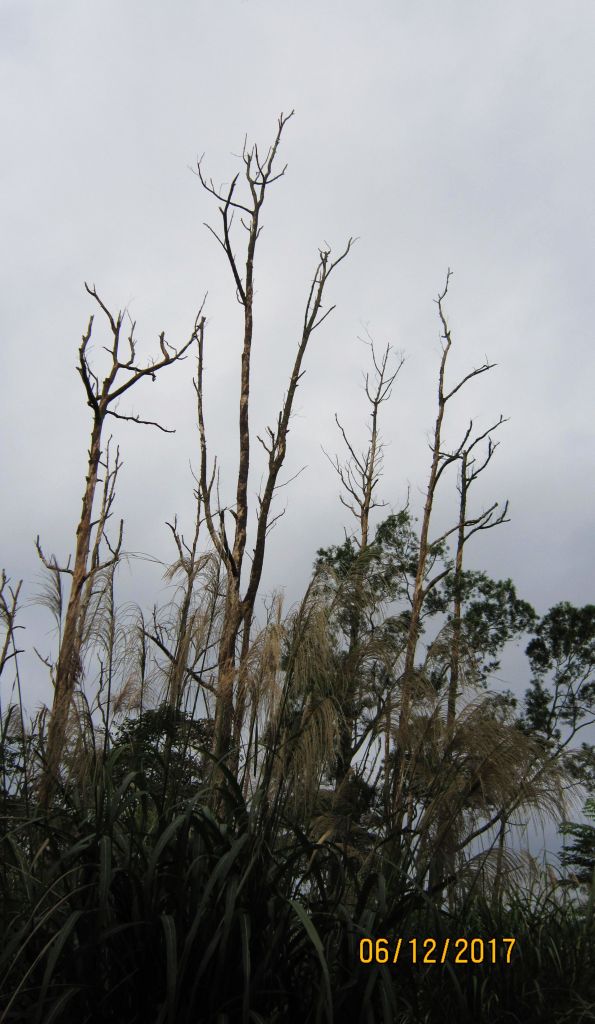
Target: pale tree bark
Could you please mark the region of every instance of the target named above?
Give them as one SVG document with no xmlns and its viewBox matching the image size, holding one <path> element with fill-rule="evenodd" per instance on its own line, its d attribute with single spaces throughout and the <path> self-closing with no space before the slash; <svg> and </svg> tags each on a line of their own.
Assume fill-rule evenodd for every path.
<svg viewBox="0 0 595 1024">
<path fill-rule="evenodd" d="M 331 458 L 325 453 L 338 476 L 347 497 L 340 494 L 340 501 L 351 513 L 357 521 L 359 533 L 355 538 L 361 556 L 369 548 L 370 516 L 374 508 L 382 507 L 387 503 L 376 500 L 375 492 L 382 470 L 384 445 L 379 432 L 379 417 L 381 405 L 390 399 L 395 380 L 404 363 L 404 357 L 400 356 L 395 366 L 389 366 L 391 346 L 387 345 L 381 358 L 377 358 L 373 343 L 369 341 L 375 378 L 374 383 L 370 380 L 370 373 L 365 373 L 364 390 L 370 407 L 368 448 L 364 453 L 358 454 L 335 413 L 335 419 L 348 452 L 348 460 L 342 464 L 337 456 Z M 337 794 L 348 775 L 354 756 L 363 744 L 369 729 L 359 739 L 354 736 L 357 718 L 357 679 L 345 679 L 345 690 L 342 702 L 342 712 L 335 778 Z M 362 587 L 360 582 L 356 591 L 353 616 L 350 627 L 348 662 L 356 650 L 361 636 L 361 616 L 360 611 Z"/>
<path fill-rule="evenodd" d="M 469 372 L 455 385 L 448 389 L 445 383 L 445 371 L 453 340 L 443 307 L 452 273 L 449 269 L 444 288 L 436 300 L 442 331 L 442 353 L 438 376 L 438 406 L 434 429 L 433 442 L 430 446 L 432 457 L 420 531 L 419 550 L 401 684 L 399 717 L 397 735 L 397 769 L 394 776 L 391 817 L 397 830 L 401 828 L 406 811 L 403 801 L 409 751 L 408 728 L 415 687 L 415 661 L 424 603 L 429 593 L 449 573 L 450 567 L 429 578 L 431 551 L 454 533 L 460 534 L 461 522 L 430 541 L 430 527 L 436 491 L 441 478 L 447 467 L 461 460 L 471 435 L 473 424 L 471 423 L 458 447 L 452 452 L 442 451 L 442 429 L 447 404 L 469 381 L 493 368 L 494 364 L 487 362 Z M 497 506 L 496 502 L 476 519 L 463 521 L 463 530 L 468 527 L 479 528 L 490 521 Z"/>
<path fill-rule="evenodd" d="M 447 724 L 450 734 L 454 728 L 456 713 L 456 704 L 459 685 L 461 650 L 463 555 L 465 545 L 471 536 L 477 532 L 489 529 L 507 522 L 508 500 L 498 515 L 494 517 L 495 505 L 473 521 L 467 518 L 467 507 L 469 488 L 491 461 L 498 444 L 493 442 L 490 435 L 506 421 L 501 415 L 499 420 L 465 447 L 461 454 L 461 464 L 459 484 L 459 518 L 453 582 L 453 612 L 452 616 L 453 636 L 451 651 L 447 708 Z M 471 456 L 472 450 L 487 437 L 488 442 L 486 458 L 478 465 Z"/>
<path fill-rule="evenodd" d="M 387 504 L 375 500 L 374 492 L 381 476 L 384 445 L 380 438 L 378 419 L 381 405 L 390 399 L 394 382 L 404 363 L 404 357 L 400 356 L 394 369 L 387 366 L 392 347 L 387 344 L 381 359 L 377 358 L 373 343 L 369 342 L 375 377 L 375 386 L 371 383 L 369 371 L 365 374 L 364 389 L 370 408 L 369 442 L 366 452 L 358 456 L 336 414 L 335 420 L 349 454 L 347 462 L 342 465 L 337 456 L 331 458 L 325 453 L 338 476 L 342 486 L 349 497 L 339 496 L 341 502 L 352 514 L 358 523 L 359 535 L 355 538 L 361 552 L 368 548 L 370 515 L 373 509 Z"/>
<path fill-rule="evenodd" d="M 501 512 L 495 517 L 495 506 L 475 519 L 468 519 L 467 506 L 470 487 L 489 464 L 498 445 L 492 441 L 491 434 L 506 421 L 501 415 L 499 420 L 485 431 L 466 444 L 460 455 L 459 498 L 459 521 L 457 531 L 457 542 L 453 578 L 452 632 L 447 700 L 446 731 L 446 743 L 447 757 L 456 726 L 456 706 L 459 689 L 462 651 L 462 593 L 464 548 L 470 537 L 477 532 L 489 529 L 507 522 L 508 501 L 506 501 Z M 455 853 L 457 840 L 455 824 L 462 808 L 452 807 L 443 802 L 437 825 L 437 841 L 431 866 L 429 884 L 435 895 L 442 892 L 441 885 L 448 879 L 448 891 L 449 909 L 454 910 Z M 471 453 L 487 437 L 487 454 L 479 465 Z M 471 421 L 467 435 L 470 436 L 473 425 Z"/>
<path fill-rule="evenodd" d="M 79 351 L 79 371 L 92 413 L 92 423 L 85 485 L 80 519 L 77 528 L 73 566 L 59 567 L 55 561 L 47 561 L 37 538 L 38 553 L 48 569 L 72 577 L 54 682 L 54 695 L 48 730 L 44 769 L 41 779 L 39 795 L 42 806 L 48 806 L 54 793 L 67 734 L 68 721 L 74 693 L 80 676 L 84 621 L 90 598 L 92 578 L 118 561 L 122 544 L 123 525 L 121 521 L 117 542 L 111 548 L 108 542 L 109 557 L 101 562 L 98 546 L 105 537 L 105 528 L 114 497 L 113 486 L 115 478 L 106 462 L 106 481 L 101 513 L 97 522 L 93 521 L 93 509 L 101 464 L 103 430 L 107 417 L 155 426 L 166 432 L 171 432 L 156 422 L 117 412 L 113 405 L 143 378 L 156 379 L 156 374 L 164 368 L 181 360 L 198 335 L 202 320 L 200 313 L 189 340 L 178 350 L 168 345 L 162 332 L 159 341 L 162 358 L 145 366 L 139 366 L 136 359 L 135 323 L 131 324 L 125 357 L 121 352 L 124 315 L 122 311 L 114 318 L 99 296 L 94 286 L 85 285 L 87 291 L 97 303 L 107 319 L 113 340 L 107 351 L 112 360 L 102 383 L 89 365 L 87 350 L 92 334 L 94 316 L 90 317 Z M 117 456 L 115 474 L 119 465 Z"/>
<path fill-rule="evenodd" d="M 310 338 L 334 308 L 323 311 L 323 297 L 328 279 L 335 268 L 347 255 L 353 243 L 352 238 L 337 259 L 332 259 L 330 249 L 320 249 L 318 262 L 307 298 L 301 334 L 287 390 L 274 428 L 268 427 L 266 439 L 258 438 L 266 452 L 268 464 L 264 486 L 258 497 L 256 537 L 246 589 L 242 596 L 242 571 L 246 549 L 249 507 L 248 489 L 251 449 L 251 434 L 249 421 L 251 364 L 254 324 L 254 268 L 257 243 L 261 229 L 261 212 L 269 186 L 284 175 L 286 168 L 277 171 L 275 164 L 284 126 L 293 114 L 279 116 L 276 138 L 263 159 L 256 145 L 249 149 L 245 142 L 242 154 L 247 195 L 245 203 L 236 199 L 237 174 L 226 191 L 216 188 L 211 179 L 206 179 L 199 161 L 198 174 L 202 186 L 220 202 L 221 232 L 217 233 L 207 225 L 223 249 L 232 273 L 238 301 L 243 311 L 243 343 L 241 356 L 238 430 L 239 458 L 234 507 L 230 511 L 235 523 L 232 541 L 228 538 L 224 509 L 214 507 L 212 492 L 216 474 L 216 459 L 209 479 L 203 396 L 204 352 L 202 331 L 199 337 L 198 375 L 196 385 L 201 455 L 200 488 L 206 522 L 213 543 L 227 569 L 227 587 L 224 617 L 218 656 L 218 679 L 215 712 L 214 754 L 219 759 L 228 758 L 232 769 L 237 770 L 241 735 L 247 699 L 243 670 L 250 643 L 250 631 L 263 567 L 267 534 L 280 516 L 270 517 L 271 505 L 278 486 L 277 480 L 285 458 L 289 423 L 296 391 L 303 373 L 302 364 Z M 242 270 L 233 250 L 231 237 L 234 214 L 238 215 L 247 235 L 245 262 Z M 238 640 L 241 634 L 240 664 L 236 668 Z"/>
<path fill-rule="evenodd" d="M 16 621 L 18 606 L 18 600 L 22 584 L 22 579 L 14 587 L 10 587 L 10 581 L 7 577 L 4 568 L 0 572 L 0 623 L 5 631 L 0 652 L 0 676 L 8 662 L 14 658 L 16 662 L 22 650 L 17 647 L 16 640 L 16 630 L 23 627 L 17 627 Z"/>
</svg>

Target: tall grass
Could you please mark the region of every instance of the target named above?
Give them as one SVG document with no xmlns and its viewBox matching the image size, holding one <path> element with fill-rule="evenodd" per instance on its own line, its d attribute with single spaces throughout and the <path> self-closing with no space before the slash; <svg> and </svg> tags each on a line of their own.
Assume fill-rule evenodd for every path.
<svg viewBox="0 0 595 1024">
<path fill-rule="evenodd" d="M 441 807 L 453 816 L 452 835 L 475 828 L 492 805 L 505 800 L 508 774 L 517 793 L 527 782 L 533 749 L 481 702 L 461 711 L 455 736 L 465 773 L 445 751 L 440 700 L 429 692 L 418 704 L 411 732 L 414 745 L 409 826 L 398 833 L 385 827 L 381 788 L 374 784 L 374 765 L 333 790 L 331 769 L 340 710 L 325 588 L 311 586 L 300 609 L 284 625 L 277 605 L 254 643 L 245 678 L 249 738 L 237 778 L 223 762 L 213 769 L 208 666 L 220 618 L 221 590 L 216 566 L 193 556 L 175 566 L 182 583 L 173 602 L 151 619 L 118 617 L 113 600 L 113 577 L 99 595 L 88 637 L 99 653 L 95 701 L 88 701 L 82 684 L 72 716 L 62 771 L 51 806 L 42 809 L 38 796 L 45 755 L 45 714 L 26 725 L 22 704 L 14 628 L 17 603 L 7 604 L 8 639 L 0 667 L 16 666 L 12 701 L 2 707 L 0 740 L 0 1024 L 235 1024 L 295 1022 L 302 1024 L 411 1024 L 448 1021 L 520 1024 L 595 1022 L 595 930 L 591 904 L 574 903 L 553 880 L 530 886 L 514 874 L 505 850 L 490 875 L 487 857 L 474 858 L 466 848 L 447 900 L 444 879 L 433 889 L 427 867 L 435 856 Z M 410 940 L 435 939 L 438 950 L 459 938 L 516 939 L 510 963 L 469 964 L 412 962 Z M 405 950 L 396 963 L 361 963 L 361 940 L 383 938 Z M 550 807 L 547 787 L 534 785 L 533 799 Z M 151 660 L 150 643 L 164 658 Z"/>
<path fill-rule="evenodd" d="M 363 868 L 340 844 L 315 842 L 285 809 L 285 797 L 272 803 L 260 788 L 248 803 L 233 776 L 220 765 L 222 813 L 215 817 L 208 782 L 197 783 L 189 796 L 180 780 L 164 794 L 165 776 L 129 738 L 115 744 L 81 785 L 66 785 L 47 815 L 5 788 L 0 865 L 0 920 L 4 939 L 0 956 L 0 1021 L 42 1024 L 112 1022 L 182 1024 L 193 1022 L 403 1022 L 434 1021 L 595 1022 L 595 949 L 593 925 L 580 906 L 557 899 L 552 888 L 524 892 L 518 887 L 496 902 L 478 890 L 455 914 L 448 914 L 380 851 Z M 511 963 L 460 966 L 412 964 L 403 956 L 396 966 L 360 964 L 360 938 L 386 936 L 389 940 L 434 937 L 440 945 L 446 937 L 515 937 Z"/>
</svg>

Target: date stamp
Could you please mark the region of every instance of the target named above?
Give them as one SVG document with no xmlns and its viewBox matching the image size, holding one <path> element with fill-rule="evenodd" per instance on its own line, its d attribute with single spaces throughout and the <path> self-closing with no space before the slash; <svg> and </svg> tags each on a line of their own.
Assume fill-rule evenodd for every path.
<svg viewBox="0 0 595 1024">
<path fill-rule="evenodd" d="M 386 938 L 362 938 L 359 943 L 359 962 L 364 965 L 388 964 L 397 965 L 399 961 L 414 964 L 434 965 L 449 962 L 456 965 L 510 963 L 513 949 L 516 942 L 515 938 L 488 939 L 463 937 L 452 939 L 447 937 L 439 942 L 435 939 L 430 937 L 420 940 L 416 938 L 405 940 L 401 937 L 393 940 Z"/>
</svg>

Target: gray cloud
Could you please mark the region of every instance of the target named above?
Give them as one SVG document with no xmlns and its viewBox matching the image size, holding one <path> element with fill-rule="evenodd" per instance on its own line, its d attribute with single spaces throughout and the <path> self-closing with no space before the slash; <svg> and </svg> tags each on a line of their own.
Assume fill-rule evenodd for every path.
<svg viewBox="0 0 595 1024">
<path fill-rule="evenodd" d="M 593 599 L 593 402 L 595 293 L 593 289 L 595 69 L 592 54 L 595 7 L 587 0 L 566 3 L 378 2 L 207 2 L 46 3 L 4 3 L 0 30 L 2 282 L 0 431 L 3 440 L 2 561 L 13 578 L 25 577 L 29 595 L 39 570 L 32 542 L 37 533 L 62 558 L 71 549 L 82 489 L 89 417 L 75 368 L 76 348 L 92 308 L 81 282 L 93 280 L 110 308 L 128 306 L 148 354 L 162 328 L 172 342 L 185 339 L 207 289 L 206 387 L 209 442 L 222 463 L 224 496 L 236 470 L 235 399 L 238 383 L 239 315 L 223 256 L 201 222 L 218 216 L 190 169 L 204 151 L 206 171 L 219 182 L 232 179 L 244 135 L 268 144 L 280 110 L 297 109 L 282 143 L 289 170 L 267 202 L 257 273 L 253 424 L 260 431 L 274 418 L 290 369 L 307 287 L 323 239 L 340 249 L 350 234 L 361 238 L 329 289 L 337 310 L 312 343 L 292 425 L 286 478 L 306 464 L 301 478 L 281 493 L 289 508 L 270 540 L 264 589 L 286 584 L 288 601 L 301 594 L 317 546 L 340 540 L 345 519 L 332 472 L 321 451 L 340 448 L 332 414 L 337 410 L 351 437 L 362 437 L 366 410 L 360 389 L 365 350 L 357 339 L 367 326 L 380 345 L 390 341 L 408 357 L 382 425 L 387 446 L 383 498 L 398 508 L 411 484 L 412 508 L 418 508 L 428 469 L 427 441 L 433 420 L 439 336 L 434 300 L 449 265 L 455 270 L 448 305 L 454 340 L 452 378 L 489 357 L 499 367 L 473 386 L 453 411 L 445 433 L 454 442 L 469 415 L 485 426 L 501 413 L 511 419 L 477 501 L 510 498 L 512 522 L 469 550 L 472 564 L 517 582 L 519 592 L 543 611 L 562 598 L 581 604 Z M 118 502 L 130 547 L 167 559 L 172 553 L 163 522 L 177 512 L 190 527 L 193 495 L 188 460 L 197 461 L 191 365 L 190 361 L 135 396 L 132 410 L 177 427 L 174 438 L 120 423 L 115 431 L 125 461 Z M 152 600 L 159 573 L 136 561 L 119 576 L 122 596 Z M 39 612 L 29 613 L 29 626 L 44 650 L 50 642 Z M 47 696 L 44 679 L 31 662 L 29 699 Z M 454 485 L 437 510 L 445 524 L 455 509 Z M 256 491 L 263 464 L 256 453 L 250 485 Z M 96 317 L 95 352 L 100 359 L 103 328 Z"/>
</svg>

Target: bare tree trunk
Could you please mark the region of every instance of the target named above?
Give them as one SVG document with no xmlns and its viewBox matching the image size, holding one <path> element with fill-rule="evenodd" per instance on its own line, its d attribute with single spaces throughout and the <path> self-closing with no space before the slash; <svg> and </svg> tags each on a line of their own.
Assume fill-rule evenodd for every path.
<svg viewBox="0 0 595 1024">
<path fill-rule="evenodd" d="M 161 359 L 142 368 L 137 365 L 133 323 L 128 340 L 128 358 L 122 362 L 119 350 L 123 320 L 121 311 L 115 320 L 94 289 L 86 285 L 86 289 L 99 305 L 108 320 L 112 335 L 111 365 L 101 385 L 97 376 L 91 369 L 87 357 L 87 347 L 92 334 L 93 320 L 91 316 L 80 347 L 78 368 L 93 416 L 85 486 L 79 523 L 77 527 L 74 565 L 60 568 L 55 561 L 48 562 L 37 539 L 37 550 L 49 571 L 70 575 L 72 579 L 55 677 L 53 705 L 49 724 L 45 764 L 39 791 L 40 802 L 45 808 L 49 805 L 56 785 L 64 748 L 71 705 L 80 674 L 85 615 L 89 604 L 91 578 L 118 561 L 122 542 L 123 526 L 122 521 L 116 546 L 108 545 L 111 557 L 102 563 L 99 558 L 99 545 L 105 537 L 105 528 L 114 494 L 109 482 L 109 466 L 106 461 L 106 485 L 102 510 L 97 522 L 93 524 L 92 515 L 101 459 L 102 432 L 107 416 L 155 426 L 165 431 L 157 422 L 141 420 L 137 415 L 126 415 L 115 411 L 111 405 L 146 375 L 154 378 L 159 370 L 180 360 L 197 336 L 199 325 L 198 317 L 190 339 L 179 351 L 167 346 L 163 333 L 160 337 Z M 118 386 L 117 379 L 121 370 L 128 374 L 127 379 Z M 95 543 L 91 566 L 88 560 L 95 528 Z M 116 457 L 116 475 L 119 462 Z"/>
<path fill-rule="evenodd" d="M 80 613 L 82 593 L 87 577 L 87 563 L 91 539 L 91 518 L 101 453 L 101 433 L 102 421 L 96 417 L 92 429 L 85 489 L 83 497 L 81 517 L 76 532 L 76 546 L 71 585 L 57 667 L 54 698 L 48 731 L 46 761 L 40 789 L 40 800 L 43 805 L 47 804 L 57 775 L 64 746 L 71 703 L 81 669 L 80 658 L 80 634 L 81 630 Z"/>
<path fill-rule="evenodd" d="M 207 480 L 207 450 L 203 403 L 203 335 L 199 336 L 199 360 L 196 386 L 201 453 L 200 490 L 210 536 L 226 567 L 228 581 L 225 611 L 218 658 L 218 684 L 215 713 L 214 755 L 219 760 L 227 758 L 233 771 L 237 771 L 241 736 L 246 707 L 246 686 L 242 677 L 249 648 L 251 623 L 263 568 L 267 534 L 279 516 L 270 518 L 270 509 L 285 456 L 289 424 L 295 393 L 302 375 L 302 363 L 310 337 L 335 307 L 322 313 L 322 300 L 327 280 L 333 270 L 347 255 L 353 243 L 351 238 L 343 253 L 334 261 L 330 260 L 330 250 L 319 250 L 319 261 L 308 295 L 302 332 L 287 392 L 278 415 L 275 429 L 267 428 L 267 440 L 258 439 L 268 455 L 268 472 L 264 488 L 258 499 L 256 539 L 247 586 L 242 598 L 241 576 L 247 540 L 248 498 L 251 435 L 249 418 L 250 370 L 253 336 L 254 264 L 256 245 L 261 230 L 260 215 L 268 187 L 285 174 L 285 168 L 276 173 L 274 165 L 284 126 L 292 114 L 279 117 L 276 137 L 264 160 L 260 158 L 257 146 L 243 150 L 244 173 L 249 192 L 248 205 L 234 198 L 238 174 L 225 195 L 216 188 L 210 178 L 207 182 L 199 162 L 198 173 L 202 186 L 221 203 L 222 235 L 210 229 L 224 251 L 232 272 L 238 300 L 243 309 L 244 327 L 240 374 L 239 421 L 239 458 L 235 506 L 232 512 L 235 522 L 233 544 L 228 543 L 223 510 L 218 509 L 219 527 L 215 525 L 215 511 L 212 506 L 211 496 L 216 470 L 216 460 L 211 478 Z M 242 276 L 230 242 L 234 211 L 240 211 L 242 223 L 248 234 L 245 268 Z M 236 672 L 237 646 L 241 631 L 243 636 L 239 668 Z"/>
<path fill-rule="evenodd" d="M 447 732 L 450 737 L 454 728 L 456 713 L 456 703 L 458 691 L 461 645 L 462 578 L 463 562 L 463 553 L 465 541 L 465 526 L 468 482 L 467 471 L 468 452 L 466 449 L 462 454 L 460 497 L 459 526 L 458 530 L 454 574 L 454 594 L 453 601 L 452 638 L 449 684 L 447 706 Z"/>
<path fill-rule="evenodd" d="M 434 440 L 432 448 L 432 458 L 420 532 L 419 552 L 405 655 L 405 661 L 402 682 L 399 724 L 399 746 L 404 749 L 406 729 L 408 724 L 413 686 L 413 677 L 422 608 L 426 593 L 425 586 L 429 547 L 429 530 L 436 488 L 441 472 L 446 465 L 441 449 L 441 434 L 446 402 L 452 395 L 445 395 L 444 388 L 445 368 L 452 341 L 442 313 L 442 302 L 447 292 L 450 275 L 449 270 L 445 288 L 438 300 L 440 314 L 444 329 L 444 342 L 438 380 L 438 410 L 434 430 Z"/>
<path fill-rule="evenodd" d="M 236 672 L 236 643 L 242 620 L 239 596 L 234 581 L 228 586 L 228 590 L 218 657 L 218 683 L 216 705 L 214 743 L 214 752 L 217 757 L 222 757 L 231 752 L 234 721 L 234 687 Z"/>
<path fill-rule="evenodd" d="M 4 568 L 0 573 L 0 621 L 6 630 L 0 652 L 0 676 L 8 662 L 14 658 L 16 662 L 21 651 L 17 649 L 15 637 L 16 629 L 16 619 L 18 607 L 18 599 L 22 583 L 22 579 L 14 588 L 10 587 Z"/>
<path fill-rule="evenodd" d="M 462 450 L 459 489 L 459 518 L 453 581 L 452 630 L 447 701 L 446 732 L 446 749 L 445 756 L 448 762 L 456 721 L 456 708 L 459 689 L 462 646 L 463 558 L 466 542 L 476 531 L 489 529 L 506 521 L 507 501 L 499 516 L 494 519 L 492 515 L 495 506 L 471 521 L 467 517 L 468 492 L 471 485 L 489 463 L 497 445 L 493 443 L 489 434 L 505 422 L 501 416 L 498 422 L 477 437 Z M 430 888 L 436 893 L 441 893 L 442 889 L 438 888 L 445 879 L 451 879 L 448 883 L 448 897 L 450 910 L 454 908 L 454 889 L 456 837 L 455 824 L 461 809 L 443 801 L 437 823 L 437 835 L 439 839 L 433 852 L 430 870 Z M 470 457 L 474 447 L 488 436 L 488 449 L 486 458 L 481 465 L 475 467 L 475 459 Z"/>
<path fill-rule="evenodd" d="M 473 426 L 472 422 L 457 449 L 449 453 L 442 451 L 442 431 L 444 415 L 447 403 L 467 382 L 492 368 L 494 364 L 486 363 L 468 373 L 449 392 L 445 388 L 445 371 L 452 340 L 443 305 L 448 289 L 451 273 L 449 269 L 444 290 L 439 294 L 437 302 L 442 331 L 443 346 L 438 378 L 438 407 L 435 424 L 429 480 L 425 500 L 421 526 L 418 558 L 401 685 L 399 722 L 397 735 L 398 763 L 394 779 L 392 804 L 394 813 L 393 822 L 397 831 L 401 830 L 406 811 L 403 801 L 408 770 L 409 748 L 408 730 L 415 685 L 415 661 L 424 603 L 429 593 L 449 572 L 449 567 L 428 579 L 431 551 L 444 541 L 453 533 L 460 533 L 460 522 L 434 540 L 430 541 L 430 526 L 437 487 L 444 470 L 453 463 L 461 459 Z M 496 504 L 475 520 L 464 521 L 463 528 L 470 525 L 479 528 L 490 521 Z"/>
<path fill-rule="evenodd" d="M 333 460 L 327 455 L 348 497 L 340 496 L 341 503 L 352 513 L 358 524 L 360 536 L 356 538 L 360 557 L 364 556 L 369 546 L 370 516 L 374 508 L 382 507 L 386 502 L 375 501 L 375 489 L 381 477 L 384 445 L 380 437 L 378 420 L 381 405 L 390 399 L 394 382 L 404 363 L 404 357 L 400 357 L 394 369 L 387 369 L 391 346 L 387 344 L 381 360 L 377 359 L 373 342 L 369 341 L 376 380 L 375 389 L 371 388 L 370 375 L 366 372 L 364 389 L 370 408 L 370 429 L 368 447 L 365 455 L 358 455 L 336 415 L 335 419 L 349 454 L 346 464 L 342 464 L 336 455 Z M 337 795 L 349 772 L 355 752 L 354 745 L 354 733 L 357 716 L 356 698 L 357 678 L 350 678 L 345 672 L 339 735 L 339 747 L 335 769 L 335 791 Z M 363 583 L 358 576 L 350 628 L 347 664 L 351 660 L 361 640 L 361 614 Z M 390 709 L 386 721 L 388 730 L 390 726 Z"/>
<path fill-rule="evenodd" d="M 501 817 L 498 839 L 498 847 L 496 867 L 492 897 L 492 904 L 495 910 L 501 900 L 502 890 L 502 884 L 504 864 L 504 853 L 508 820 L 507 814 L 505 813 Z"/>
</svg>

